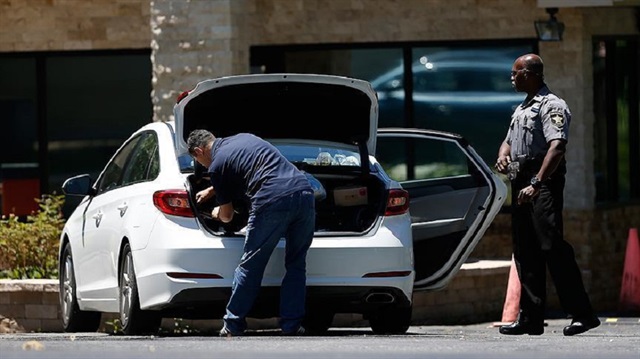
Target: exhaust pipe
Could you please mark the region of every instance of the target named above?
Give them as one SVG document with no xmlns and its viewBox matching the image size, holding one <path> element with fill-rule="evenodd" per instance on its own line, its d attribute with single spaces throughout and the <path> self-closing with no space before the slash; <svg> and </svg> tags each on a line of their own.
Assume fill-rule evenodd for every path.
<svg viewBox="0 0 640 359">
<path fill-rule="evenodd" d="M 395 298 L 392 294 L 386 293 L 370 293 L 364 300 L 368 303 L 387 304 L 395 302 Z"/>
</svg>

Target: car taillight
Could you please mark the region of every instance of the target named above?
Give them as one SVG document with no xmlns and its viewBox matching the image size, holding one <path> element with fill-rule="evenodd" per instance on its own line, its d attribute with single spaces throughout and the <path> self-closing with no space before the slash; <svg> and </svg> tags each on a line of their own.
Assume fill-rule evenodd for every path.
<svg viewBox="0 0 640 359">
<path fill-rule="evenodd" d="M 166 214 L 185 217 L 195 217 L 192 209 L 190 205 L 187 191 L 183 190 L 164 190 L 162 191 L 158 191 L 153 194 L 153 201 L 155 206 L 162 212 Z"/>
<path fill-rule="evenodd" d="M 180 101 L 184 98 L 189 95 L 189 91 L 183 91 L 183 92 L 179 94 L 176 100 L 176 103 L 180 103 Z"/>
<path fill-rule="evenodd" d="M 390 216 L 403 214 L 407 212 L 409 208 L 409 193 L 405 190 L 397 189 L 393 189 L 389 191 L 385 212 L 385 216 Z"/>
</svg>

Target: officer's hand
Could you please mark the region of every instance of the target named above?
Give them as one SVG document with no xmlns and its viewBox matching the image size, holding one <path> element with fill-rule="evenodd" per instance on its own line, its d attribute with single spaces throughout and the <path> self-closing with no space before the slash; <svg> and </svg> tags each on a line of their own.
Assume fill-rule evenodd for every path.
<svg viewBox="0 0 640 359">
<path fill-rule="evenodd" d="M 517 200 L 517 204 L 519 205 L 530 202 L 534 198 L 539 194 L 539 189 L 537 189 L 530 185 L 522 189 L 518 194 Z"/>
<path fill-rule="evenodd" d="M 507 172 L 507 168 L 511 160 L 510 156 L 499 156 L 495 165 L 496 170 L 497 170 L 501 173 L 505 173 Z"/>
</svg>

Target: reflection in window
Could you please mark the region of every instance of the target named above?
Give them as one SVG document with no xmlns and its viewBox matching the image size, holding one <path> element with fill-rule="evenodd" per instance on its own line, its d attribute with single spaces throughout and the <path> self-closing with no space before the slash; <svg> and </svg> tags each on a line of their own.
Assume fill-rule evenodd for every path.
<svg viewBox="0 0 640 359">
<path fill-rule="evenodd" d="M 526 95 L 515 92 L 510 83 L 510 71 L 514 60 L 522 54 L 534 52 L 536 41 L 524 40 L 515 44 L 512 40 L 504 43 L 478 41 L 472 45 L 453 42 L 446 46 L 426 43 L 370 45 L 362 44 L 341 45 L 259 46 L 251 48 L 251 66 L 254 71 L 267 73 L 284 72 L 318 73 L 348 76 L 370 81 L 379 98 L 378 127 L 413 127 L 442 130 L 461 134 L 469 140 L 475 149 L 487 163 L 493 163 L 500 144 L 504 138 L 513 111 Z"/>
<path fill-rule="evenodd" d="M 523 53 L 531 52 L 531 45 L 515 46 L 471 48 L 459 47 L 418 47 L 413 49 L 412 67 L 414 84 L 413 103 L 415 127 L 426 128 L 458 133 L 466 138 L 487 163 L 494 161 L 499 146 L 505 136 L 512 112 L 524 98 L 524 94 L 515 92 L 511 85 L 510 72 L 514 60 Z"/>
<path fill-rule="evenodd" d="M 467 158 L 456 142 L 431 139 L 410 140 L 399 138 L 384 137 L 378 137 L 378 144 L 377 159 L 390 177 L 397 181 L 406 181 L 445 178 L 470 174 L 467 162 Z"/>
</svg>

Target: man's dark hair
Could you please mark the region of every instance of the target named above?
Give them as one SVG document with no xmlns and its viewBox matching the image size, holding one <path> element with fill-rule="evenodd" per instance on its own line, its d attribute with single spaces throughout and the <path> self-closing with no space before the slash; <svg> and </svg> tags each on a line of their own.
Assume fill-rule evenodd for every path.
<svg viewBox="0 0 640 359">
<path fill-rule="evenodd" d="M 215 136 L 210 132 L 206 130 L 202 129 L 197 129 L 192 131 L 189 135 L 187 140 L 188 150 L 190 154 L 193 154 L 194 149 L 197 147 L 204 147 L 214 140 Z"/>
</svg>

